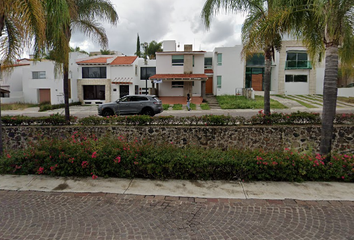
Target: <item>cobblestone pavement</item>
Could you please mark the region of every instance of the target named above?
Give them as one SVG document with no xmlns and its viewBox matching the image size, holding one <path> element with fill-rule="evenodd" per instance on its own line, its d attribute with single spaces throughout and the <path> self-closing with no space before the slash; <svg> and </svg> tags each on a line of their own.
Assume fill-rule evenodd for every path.
<svg viewBox="0 0 354 240">
<path fill-rule="evenodd" d="M 226 199 L 212 199 L 153 196 L 96 193 L 58 193 L 26 191 L 0 191 L 0 239 L 86 239 L 213 239 L 354 239 L 354 202 L 344 201 L 252 200 Z"/>
</svg>

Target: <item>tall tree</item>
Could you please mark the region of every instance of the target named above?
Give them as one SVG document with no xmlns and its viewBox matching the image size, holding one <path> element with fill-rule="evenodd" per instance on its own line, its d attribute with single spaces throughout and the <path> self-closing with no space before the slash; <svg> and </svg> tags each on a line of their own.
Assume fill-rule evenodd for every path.
<svg viewBox="0 0 354 240">
<path fill-rule="evenodd" d="M 156 59 L 156 52 L 162 52 L 162 43 L 157 43 L 157 42 L 153 40 L 154 41 L 151 41 L 148 45 L 147 50 L 147 54 L 149 57 L 149 59 Z"/>
<path fill-rule="evenodd" d="M 284 7 L 278 11 L 282 11 L 283 19 L 285 25 L 292 26 L 293 33 L 303 40 L 309 51 L 311 58 L 315 59 L 324 52 L 325 54 L 325 70 L 323 92 L 323 102 L 322 123 L 321 136 L 320 153 L 324 155 L 330 155 L 333 135 L 333 123 L 336 112 L 338 71 L 340 58 L 341 65 L 345 68 L 352 67 L 354 62 L 354 0 L 280 0 L 279 3 Z"/>
<path fill-rule="evenodd" d="M 29 46 L 34 38 L 34 47 L 35 55 L 38 56 L 43 45 L 45 33 L 45 21 L 43 5 L 41 0 L 30 0 L 26 1 L 16 0 L 2 0 L 0 3 L 0 63 L 0 75 L 2 71 L 11 71 L 12 67 L 16 60 L 20 57 L 25 46 Z M 0 102 L 0 154 L 3 154 L 2 130 L 1 111 L 1 100 Z"/>
<path fill-rule="evenodd" d="M 67 122 L 70 122 L 69 101 L 69 88 L 68 84 L 69 62 L 69 53 L 70 49 L 69 44 L 73 30 L 78 30 L 91 37 L 91 36 L 96 37 L 103 48 L 107 48 L 108 40 L 104 29 L 97 20 L 107 21 L 112 24 L 116 24 L 118 20 L 118 16 L 113 6 L 109 0 L 52 0 L 50 1 L 46 1 L 47 13 L 47 30 L 48 48 L 56 53 L 55 56 L 55 61 L 61 65 L 62 67 L 64 78 L 63 82 L 64 88 L 65 116 Z M 69 21 L 66 20 L 69 14 Z"/>
<path fill-rule="evenodd" d="M 242 28 L 243 56 L 247 58 L 247 57 L 260 52 L 263 52 L 265 57 L 264 91 L 264 114 L 269 115 L 270 113 L 270 94 L 271 66 L 272 60 L 274 57 L 275 49 L 281 49 L 281 40 L 282 26 L 279 22 L 273 21 L 273 24 L 268 24 L 273 18 L 274 10 L 276 6 L 273 0 L 207 0 L 204 5 L 202 12 L 202 17 L 204 20 L 205 24 L 209 29 L 212 17 L 212 16 L 217 14 L 221 8 L 235 12 L 243 12 L 247 10 L 248 14 Z"/>
<path fill-rule="evenodd" d="M 137 34 L 137 45 L 135 55 L 139 57 L 141 57 L 140 39 L 139 34 Z"/>
</svg>

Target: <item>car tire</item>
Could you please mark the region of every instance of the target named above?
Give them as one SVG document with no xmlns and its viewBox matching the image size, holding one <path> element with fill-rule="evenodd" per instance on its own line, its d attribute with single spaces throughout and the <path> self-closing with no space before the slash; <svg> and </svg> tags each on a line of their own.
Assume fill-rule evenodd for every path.
<svg viewBox="0 0 354 240">
<path fill-rule="evenodd" d="M 114 115 L 114 113 L 112 109 L 106 108 L 108 109 L 104 109 L 102 112 L 102 116 L 110 116 Z"/>
<path fill-rule="evenodd" d="M 155 115 L 154 111 L 150 108 L 144 108 L 141 113 L 144 115 L 154 116 Z"/>
</svg>

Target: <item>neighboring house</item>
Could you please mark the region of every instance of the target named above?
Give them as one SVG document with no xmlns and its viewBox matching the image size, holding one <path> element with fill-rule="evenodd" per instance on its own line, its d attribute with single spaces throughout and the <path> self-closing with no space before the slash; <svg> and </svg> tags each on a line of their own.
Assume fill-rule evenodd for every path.
<svg viewBox="0 0 354 240">
<path fill-rule="evenodd" d="M 36 104 L 44 102 L 48 102 L 52 104 L 60 104 L 64 103 L 63 82 L 63 73 L 55 71 L 55 62 L 50 60 L 43 59 L 40 61 L 35 61 L 27 59 L 18 60 L 18 64 L 14 65 L 13 70 L 8 74 L 4 73 L 1 85 L 4 88 L 10 91 L 9 97 L 2 99 L 2 103 L 15 103 L 17 102 L 32 103 Z M 75 73 L 77 66 L 73 59 L 85 55 L 78 53 L 70 53 L 69 94 L 69 102 L 78 102 Z"/>
<path fill-rule="evenodd" d="M 281 51 L 275 53 L 275 58 L 272 63 L 271 82 L 271 94 L 321 94 L 323 87 L 324 70 L 323 61 L 316 63 L 316 67 L 312 66 L 305 47 L 298 41 L 283 41 Z M 216 79 L 216 83 L 214 83 L 214 95 L 231 94 L 237 94 L 241 88 L 252 88 L 256 91 L 263 91 L 263 86 L 265 66 L 264 56 L 262 53 L 253 55 L 245 60 L 241 57 L 242 46 L 238 45 L 233 47 L 227 47 L 215 48 L 213 57 L 214 67 L 214 79 Z"/>
<path fill-rule="evenodd" d="M 176 51 L 176 41 L 163 41 L 163 52 L 156 52 L 156 74 L 149 78 L 155 83 L 153 87 L 156 95 L 160 97 L 186 97 L 188 93 L 192 96 L 199 97 L 200 99 L 205 98 L 206 90 L 206 81 L 209 79 L 204 70 L 205 69 L 204 62 L 205 51 L 192 51 L 192 45 L 184 45 L 184 51 Z"/>
<path fill-rule="evenodd" d="M 114 101 L 126 95 L 133 94 L 145 94 L 150 92 L 151 84 L 147 79 L 152 75 L 155 74 L 155 60 L 145 60 L 136 56 L 108 55 L 100 55 L 77 60 L 76 62 L 79 66 L 79 73 L 77 83 L 78 99 L 85 104 L 99 104 Z"/>
</svg>

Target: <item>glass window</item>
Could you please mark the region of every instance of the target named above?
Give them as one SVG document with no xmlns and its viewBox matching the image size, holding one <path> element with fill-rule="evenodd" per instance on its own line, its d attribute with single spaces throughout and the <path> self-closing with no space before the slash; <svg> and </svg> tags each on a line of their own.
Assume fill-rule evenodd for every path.
<svg viewBox="0 0 354 240">
<path fill-rule="evenodd" d="M 32 72 L 32 79 L 46 79 L 46 72 L 44 71 L 36 71 Z"/>
<path fill-rule="evenodd" d="M 141 80 L 145 80 L 150 79 L 148 78 L 156 74 L 156 67 L 141 67 L 140 72 L 140 78 Z"/>
<path fill-rule="evenodd" d="M 222 64 L 222 53 L 218 53 L 217 56 L 217 63 L 220 67 Z"/>
<path fill-rule="evenodd" d="M 183 88 L 184 84 L 184 82 L 182 81 L 173 81 L 172 84 L 172 88 Z"/>
<path fill-rule="evenodd" d="M 85 85 L 83 86 L 84 94 L 84 100 L 105 100 L 105 86 L 103 85 Z"/>
<path fill-rule="evenodd" d="M 300 68 L 298 69 L 310 68 L 310 65 L 308 60 L 308 56 L 306 52 L 287 52 L 286 67 L 286 69 L 292 68 L 293 69 Z"/>
<path fill-rule="evenodd" d="M 222 78 L 222 76 L 217 76 L 217 88 L 221 88 Z"/>
<path fill-rule="evenodd" d="M 254 54 L 251 56 L 247 57 L 246 66 L 263 66 L 265 65 L 265 61 L 264 54 L 258 53 L 260 54 Z"/>
<path fill-rule="evenodd" d="M 211 57 L 208 57 L 204 58 L 204 68 L 208 68 L 208 69 L 212 68 L 212 58 Z"/>
<path fill-rule="evenodd" d="M 106 67 L 83 67 L 82 70 L 82 78 L 106 78 Z"/>
<path fill-rule="evenodd" d="M 172 55 L 172 66 L 183 66 L 184 62 L 184 55 Z"/>
<path fill-rule="evenodd" d="M 307 75 L 286 75 L 285 78 L 285 82 L 307 82 Z"/>
</svg>

